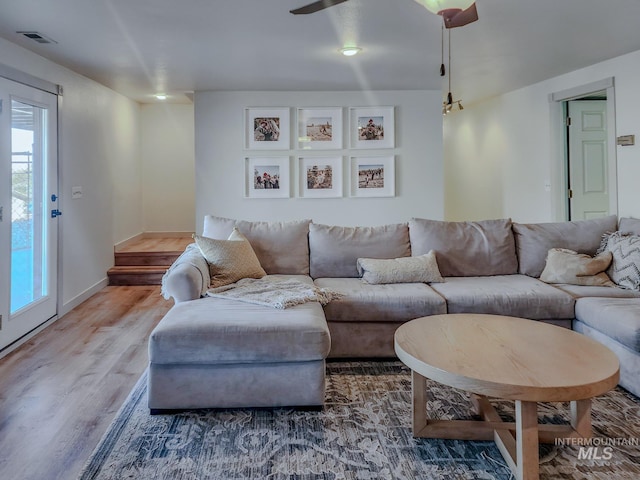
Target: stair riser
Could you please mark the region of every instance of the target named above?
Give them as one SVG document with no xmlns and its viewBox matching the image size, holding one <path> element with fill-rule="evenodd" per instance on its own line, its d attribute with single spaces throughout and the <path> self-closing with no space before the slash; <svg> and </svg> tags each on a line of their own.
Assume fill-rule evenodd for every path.
<svg viewBox="0 0 640 480">
<path fill-rule="evenodd" d="M 118 286 L 147 285 L 161 285 L 163 274 L 109 274 L 109 285 Z"/>
<path fill-rule="evenodd" d="M 163 253 L 143 253 L 129 254 L 115 253 L 115 266 L 166 266 L 167 268 L 177 259 L 180 254 L 178 253 Z"/>
</svg>

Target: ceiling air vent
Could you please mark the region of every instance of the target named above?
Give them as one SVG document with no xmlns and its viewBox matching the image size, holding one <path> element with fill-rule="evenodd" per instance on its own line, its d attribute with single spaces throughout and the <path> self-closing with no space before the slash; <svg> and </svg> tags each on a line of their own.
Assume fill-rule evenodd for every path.
<svg viewBox="0 0 640 480">
<path fill-rule="evenodd" d="M 19 31 L 15 32 L 37 42 L 43 44 L 58 43 L 50 38 L 38 32 L 32 31 Z"/>
</svg>

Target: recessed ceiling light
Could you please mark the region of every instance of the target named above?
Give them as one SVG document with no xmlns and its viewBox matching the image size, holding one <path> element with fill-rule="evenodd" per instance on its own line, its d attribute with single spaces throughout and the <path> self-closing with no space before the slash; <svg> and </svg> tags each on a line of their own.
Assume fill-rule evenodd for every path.
<svg viewBox="0 0 640 480">
<path fill-rule="evenodd" d="M 355 46 L 351 46 L 349 47 L 344 47 L 339 51 L 345 56 L 353 56 L 359 53 L 362 49 L 362 48 Z"/>
<path fill-rule="evenodd" d="M 155 95 L 156 99 L 161 100 L 166 100 L 168 95 L 159 93 Z"/>
</svg>

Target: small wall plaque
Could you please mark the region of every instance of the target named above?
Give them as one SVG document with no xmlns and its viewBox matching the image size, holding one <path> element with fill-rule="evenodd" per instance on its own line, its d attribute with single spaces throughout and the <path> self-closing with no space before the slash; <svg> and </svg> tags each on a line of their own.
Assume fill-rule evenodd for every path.
<svg viewBox="0 0 640 480">
<path fill-rule="evenodd" d="M 617 137 L 617 145 L 622 146 L 630 146 L 635 145 L 635 135 L 623 135 L 625 136 L 621 136 Z"/>
</svg>

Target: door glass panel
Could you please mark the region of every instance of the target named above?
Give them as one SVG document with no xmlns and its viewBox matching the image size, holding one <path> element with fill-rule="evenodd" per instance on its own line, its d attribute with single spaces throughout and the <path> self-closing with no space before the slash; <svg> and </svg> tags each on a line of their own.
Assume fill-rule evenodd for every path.
<svg viewBox="0 0 640 480">
<path fill-rule="evenodd" d="M 45 109 L 20 102 L 12 99 L 11 120 L 11 164 L 12 170 L 11 189 L 12 195 L 11 212 L 11 314 L 48 295 L 46 247 L 47 241 L 45 187 L 44 183 L 46 162 L 46 120 Z"/>
</svg>

